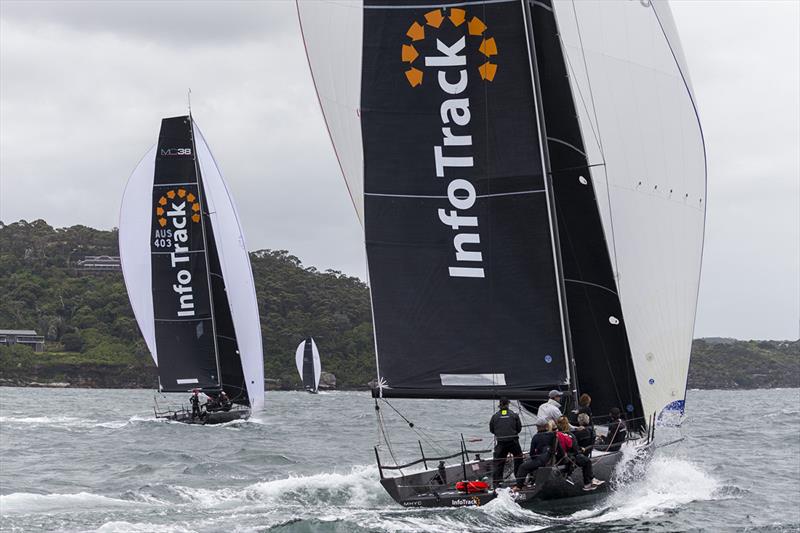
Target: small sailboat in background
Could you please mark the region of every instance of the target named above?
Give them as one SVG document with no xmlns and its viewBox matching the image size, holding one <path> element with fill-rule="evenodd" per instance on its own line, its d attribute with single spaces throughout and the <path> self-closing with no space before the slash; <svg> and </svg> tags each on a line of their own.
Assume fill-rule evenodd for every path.
<svg viewBox="0 0 800 533">
<path fill-rule="evenodd" d="M 122 267 L 129 298 L 140 329 L 158 369 L 159 391 L 163 393 L 202 391 L 211 401 L 198 413 L 186 407 L 155 412 L 157 417 L 186 423 L 211 424 L 246 418 L 264 405 L 264 372 L 260 322 L 251 266 L 237 212 L 229 191 L 199 128 L 190 115 L 162 119 L 159 141 L 144 157 L 131 175 L 125 190 L 120 213 L 119 240 Z"/>
<path fill-rule="evenodd" d="M 297 6 L 310 67 L 334 149 L 364 231 L 376 346 L 376 409 L 389 398 L 472 399 L 511 398 L 534 410 L 556 388 L 575 404 L 579 394 L 590 393 L 595 415 L 621 409 L 630 429 L 623 449 L 593 454 L 594 476 L 608 482 L 626 450 L 652 451 L 656 420 L 683 413 L 703 246 L 706 185 L 705 148 L 687 69 L 668 3 L 654 0 L 484 0 L 320 2 L 298 0 Z M 426 458 L 420 438 L 420 459 L 403 464 L 383 465 L 376 447 L 382 486 L 403 506 L 482 506 L 498 494 L 474 482 L 491 475 L 491 461 L 474 457 L 463 439 L 453 454 Z M 536 471 L 535 483 L 517 493 L 517 501 L 529 504 L 584 495 L 562 465 L 552 463 Z"/>
<path fill-rule="evenodd" d="M 297 346 L 296 353 L 296 365 L 306 391 L 316 394 L 318 391 L 321 374 L 321 366 L 319 353 L 316 343 L 312 337 L 308 337 Z"/>
</svg>

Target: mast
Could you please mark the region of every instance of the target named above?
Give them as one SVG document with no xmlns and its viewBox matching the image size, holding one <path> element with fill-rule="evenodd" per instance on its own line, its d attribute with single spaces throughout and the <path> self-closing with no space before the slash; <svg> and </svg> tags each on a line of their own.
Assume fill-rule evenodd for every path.
<svg viewBox="0 0 800 533">
<path fill-rule="evenodd" d="M 532 80 L 540 148 L 544 173 L 544 180 L 552 240 L 558 290 L 559 308 L 561 316 L 564 345 L 568 371 L 568 378 L 574 406 L 578 405 L 577 382 L 577 374 L 570 330 L 560 244 L 559 237 L 555 202 L 553 196 L 552 174 L 551 169 L 542 99 L 538 65 L 536 59 L 536 50 L 532 32 L 532 18 L 530 10 L 530 4 L 528 0 L 521 0 Z"/>
<path fill-rule="evenodd" d="M 222 389 L 222 379 L 220 363 L 214 302 L 213 295 L 213 288 L 211 282 L 211 264 L 209 259 L 207 233 L 205 225 L 206 221 L 206 216 L 201 216 L 201 228 L 203 239 L 203 250 L 207 271 L 207 280 L 213 339 L 214 352 L 217 369 L 217 379 L 220 389 Z M 198 164 L 196 142 L 195 144 L 193 121 L 191 113 L 190 102 L 189 105 L 189 123 L 190 137 L 192 149 L 192 155 L 198 186 L 198 199 L 202 210 L 203 206 L 207 206 L 204 200 L 204 191 L 200 169 Z M 207 210 L 204 215 L 210 215 Z"/>
</svg>

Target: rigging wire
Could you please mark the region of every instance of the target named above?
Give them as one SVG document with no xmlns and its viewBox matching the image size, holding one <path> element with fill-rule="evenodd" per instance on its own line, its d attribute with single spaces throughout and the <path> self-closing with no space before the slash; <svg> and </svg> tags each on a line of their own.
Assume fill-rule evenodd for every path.
<svg viewBox="0 0 800 533">
<path fill-rule="evenodd" d="M 419 437 L 420 441 L 423 441 L 439 453 L 446 453 L 446 450 L 439 445 L 433 438 L 425 433 L 421 428 L 417 428 L 415 424 L 406 417 L 396 408 L 384 398 L 380 399 L 385 403 L 401 417 L 409 426 L 415 434 Z"/>
</svg>

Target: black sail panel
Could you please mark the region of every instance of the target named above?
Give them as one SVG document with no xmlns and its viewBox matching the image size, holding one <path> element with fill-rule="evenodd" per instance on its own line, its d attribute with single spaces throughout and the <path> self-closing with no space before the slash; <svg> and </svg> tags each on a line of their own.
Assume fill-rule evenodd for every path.
<svg viewBox="0 0 800 533">
<path fill-rule="evenodd" d="M 560 247 L 572 344 L 576 368 L 578 390 L 591 394 L 593 413 L 604 416 L 614 406 L 634 417 L 643 417 L 642 408 L 610 255 L 587 159 L 556 24 L 549 0 L 530 2 L 539 81 L 548 140 L 547 144 L 556 206 Z"/>
<path fill-rule="evenodd" d="M 518 2 L 457 3 L 443 7 L 367 1 L 364 11 L 361 111 L 365 176 L 365 233 L 381 388 L 383 396 L 457 397 L 532 396 L 536 391 L 565 384 L 568 379 L 556 273 L 535 110 L 525 26 Z"/>
<path fill-rule="evenodd" d="M 203 227 L 205 220 L 201 205 L 201 193 L 195 166 L 189 116 L 163 119 L 156 154 L 153 199 L 151 255 L 153 300 L 160 389 L 166 392 L 176 392 L 199 388 L 212 390 L 219 388 L 219 375 L 216 356 L 214 333 Z"/>
<path fill-rule="evenodd" d="M 316 389 L 315 376 L 315 370 L 313 352 L 312 338 L 307 338 L 305 343 L 303 357 L 303 373 L 302 378 L 304 387 L 307 389 L 312 390 Z"/>
</svg>

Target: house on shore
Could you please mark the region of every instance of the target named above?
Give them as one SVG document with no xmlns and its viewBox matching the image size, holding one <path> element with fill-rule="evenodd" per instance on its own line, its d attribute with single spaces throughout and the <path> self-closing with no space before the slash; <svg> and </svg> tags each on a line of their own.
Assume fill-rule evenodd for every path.
<svg viewBox="0 0 800 533">
<path fill-rule="evenodd" d="M 4 345 L 8 346 L 16 344 L 20 344 L 32 347 L 36 353 L 42 353 L 44 350 L 44 346 L 45 340 L 44 336 L 38 335 L 35 330 L 22 330 L 0 329 L 0 345 Z"/>
</svg>

